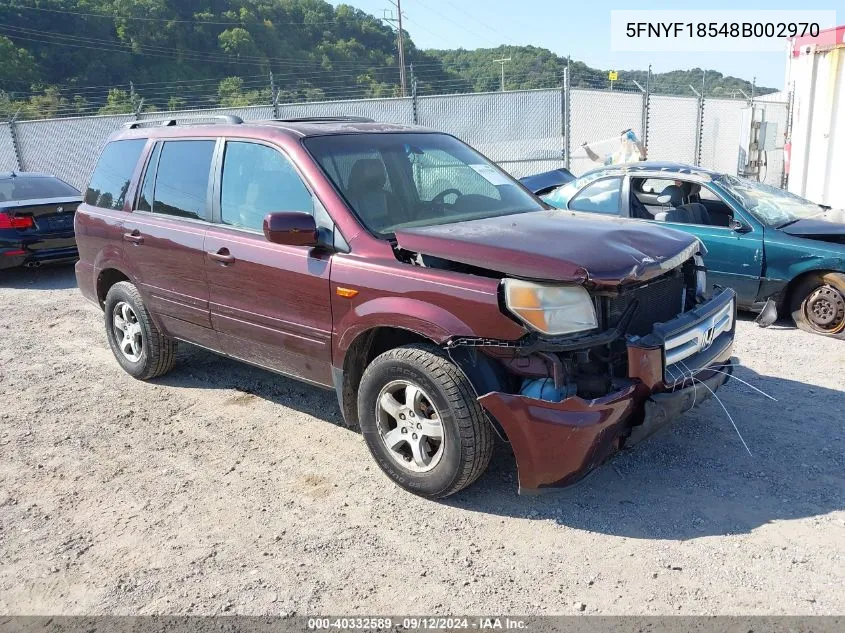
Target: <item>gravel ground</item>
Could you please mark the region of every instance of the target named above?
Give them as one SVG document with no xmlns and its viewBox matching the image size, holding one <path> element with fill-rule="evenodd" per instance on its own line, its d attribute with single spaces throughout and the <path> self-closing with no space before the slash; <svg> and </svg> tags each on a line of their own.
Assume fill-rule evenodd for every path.
<svg viewBox="0 0 845 633">
<path fill-rule="evenodd" d="M 719 392 L 754 455 L 748 456 L 720 405 L 711 399 L 670 429 L 618 457 L 575 488 L 538 497 L 518 497 L 512 455 L 501 445 L 488 472 L 475 486 L 440 504 L 419 499 L 392 485 L 374 465 L 360 436 L 342 427 L 335 395 L 183 345 L 175 371 L 149 384 L 123 374 L 108 348 L 100 312 L 77 293 L 72 267 L 0 273 L 0 614 L 406 614 L 572 613 L 607 614 L 845 614 L 845 343 L 808 335 L 784 324 L 761 331 L 748 319 L 739 324 L 735 353 L 742 365 L 737 375 L 778 398 L 774 404 L 735 381 Z"/>
</svg>

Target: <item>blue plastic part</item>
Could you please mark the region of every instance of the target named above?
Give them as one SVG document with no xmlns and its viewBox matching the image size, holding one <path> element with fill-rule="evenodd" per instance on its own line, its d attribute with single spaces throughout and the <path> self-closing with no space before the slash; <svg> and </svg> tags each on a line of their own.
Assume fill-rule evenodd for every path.
<svg viewBox="0 0 845 633">
<path fill-rule="evenodd" d="M 553 402 L 560 402 L 563 398 L 563 393 L 554 387 L 554 381 L 550 378 L 545 378 L 541 379 L 526 379 L 523 383 L 520 394 L 526 397 Z"/>
</svg>

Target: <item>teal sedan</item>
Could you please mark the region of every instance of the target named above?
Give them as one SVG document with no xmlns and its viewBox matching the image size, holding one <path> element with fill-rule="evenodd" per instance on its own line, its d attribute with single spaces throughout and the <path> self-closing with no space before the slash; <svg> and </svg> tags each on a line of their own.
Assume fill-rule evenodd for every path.
<svg viewBox="0 0 845 633">
<path fill-rule="evenodd" d="M 763 310 L 774 321 L 774 311 L 790 314 L 798 327 L 807 331 L 845 340 L 845 218 L 835 218 L 831 210 L 774 187 L 688 165 L 669 163 L 642 162 L 603 167 L 576 178 L 563 169 L 522 179 L 523 183 L 554 207 L 575 211 L 635 218 L 692 233 L 703 242 L 707 250 L 705 261 L 710 282 L 715 285 L 734 288 L 739 308 L 759 312 Z"/>
</svg>

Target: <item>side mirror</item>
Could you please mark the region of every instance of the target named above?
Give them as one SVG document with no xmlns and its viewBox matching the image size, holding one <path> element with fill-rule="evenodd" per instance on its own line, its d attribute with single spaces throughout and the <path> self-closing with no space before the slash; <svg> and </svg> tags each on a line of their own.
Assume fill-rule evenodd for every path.
<svg viewBox="0 0 845 633">
<path fill-rule="evenodd" d="M 667 194 L 662 194 L 656 197 L 656 199 L 659 204 L 664 205 L 669 205 L 671 201 L 671 195 Z"/>
<path fill-rule="evenodd" d="M 263 224 L 263 231 L 267 240 L 273 243 L 296 246 L 318 246 L 318 234 L 314 216 L 309 213 L 292 211 L 270 213 L 265 216 Z"/>
<path fill-rule="evenodd" d="M 737 220 L 732 218 L 729 222 L 729 228 L 734 231 L 738 233 L 747 233 L 751 230 L 748 226 L 741 222 Z"/>
</svg>

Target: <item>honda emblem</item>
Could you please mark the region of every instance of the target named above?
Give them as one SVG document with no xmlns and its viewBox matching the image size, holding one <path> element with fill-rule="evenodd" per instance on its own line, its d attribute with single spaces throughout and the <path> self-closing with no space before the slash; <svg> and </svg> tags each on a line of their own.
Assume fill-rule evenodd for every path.
<svg viewBox="0 0 845 633">
<path fill-rule="evenodd" d="M 713 342 L 715 335 L 715 327 L 710 327 L 705 331 L 700 340 L 699 349 L 701 351 L 705 351 L 710 347 Z"/>
</svg>

